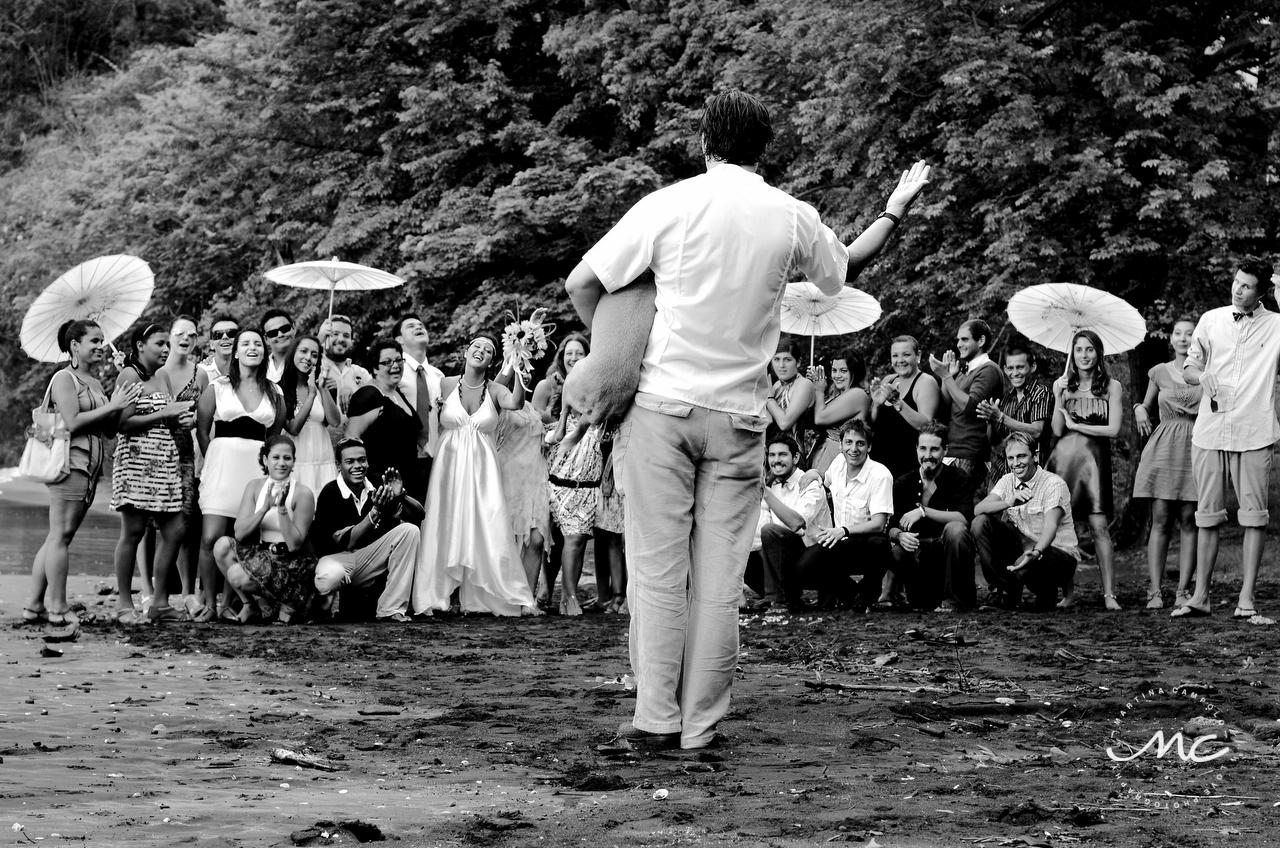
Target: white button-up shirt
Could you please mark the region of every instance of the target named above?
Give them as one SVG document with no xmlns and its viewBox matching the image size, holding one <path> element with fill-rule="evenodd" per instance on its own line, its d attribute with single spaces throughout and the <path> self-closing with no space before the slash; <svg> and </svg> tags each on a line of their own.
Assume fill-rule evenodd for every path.
<svg viewBox="0 0 1280 848">
<path fill-rule="evenodd" d="M 819 481 L 813 480 L 801 490 L 800 483 L 805 473 L 796 468 L 787 480 L 773 483 L 770 488 L 778 499 L 788 507 L 801 515 L 805 522 L 803 536 L 806 547 L 815 544 L 818 530 L 831 527 L 831 519 L 824 488 Z M 786 526 L 771 510 L 766 499 L 762 499 L 760 514 L 754 538 L 752 551 L 761 550 L 761 529 L 767 524 Z"/>
<path fill-rule="evenodd" d="M 1219 385 L 1215 399 L 1206 390 L 1202 396 L 1193 430 L 1192 444 L 1203 449 L 1239 452 L 1270 447 L 1280 438 L 1280 428 L 1274 408 L 1274 389 L 1280 357 L 1280 315 L 1269 311 L 1259 302 L 1252 316 L 1234 320 L 1235 307 L 1220 307 L 1204 313 L 1197 324 L 1184 367 L 1192 365 L 1216 377 Z M 1216 398 L 1217 412 L 1212 410 Z"/>
<path fill-rule="evenodd" d="M 718 164 L 702 174 L 650 194 L 638 202 L 583 258 L 607 291 L 614 292 L 635 280 L 648 267 L 654 271 L 656 287 L 656 315 L 642 362 L 639 391 L 719 411 L 763 416 L 770 391 L 766 370 L 780 337 L 780 301 L 790 274 L 797 269 L 827 294 L 837 294 L 844 284 L 848 258 L 846 248 L 820 218 L 814 208 L 765 183 L 761 177 L 733 164 Z"/>
<path fill-rule="evenodd" d="M 827 487 L 831 492 L 834 509 L 832 518 L 834 526 L 849 527 L 868 521 L 872 515 L 881 514 L 892 515 L 894 511 L 892 490 L 893 478 L 887 467 L 878 461 L 867 459 L 857 474 L 853 478 L 848 478 L 848 461 L 843 457 L 837 457 L 828 469 L 825 479 Z"/>
<path fill-rule="evenodd" d="M 423 370 L 428 387 L 434 400 L 440 401 L 441 382 L 444 377 L 443 372 L 425 361 L 420 362 L 406 352 L 403 353 L 404 367 L 399 387 L 411 407 L 416 411 L 417 405 L 417 374 L 419 369 Z M 439 438 L 439 407 L 437 403 L 432 408 L 429 421 L 425 423 L 429 434 L 425 449 L 429 455 L 435 456 Z"/>
</svg>

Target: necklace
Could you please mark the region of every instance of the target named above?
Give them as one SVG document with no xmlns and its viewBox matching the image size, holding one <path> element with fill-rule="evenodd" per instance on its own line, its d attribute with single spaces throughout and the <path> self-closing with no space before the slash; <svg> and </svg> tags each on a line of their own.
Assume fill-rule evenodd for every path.
<svg viewBox="0 0 1280 848">
<path fill-rule="evenodd" d="M 482 389 L 485 385 L 487 381 L 482 381 L 482 383 L 477 385 L 472 385 L 466 382 L 464 377 L 459 377 L 461 385 L 467 388 L 472 389 Z"/>
</svg>

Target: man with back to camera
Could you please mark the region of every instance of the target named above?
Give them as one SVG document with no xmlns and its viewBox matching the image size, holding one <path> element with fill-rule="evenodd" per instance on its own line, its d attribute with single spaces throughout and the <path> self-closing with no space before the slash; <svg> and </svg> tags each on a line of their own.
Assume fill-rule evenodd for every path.
<svg viewBox="0 0 1280 848">
<path fill-rule="evenodd" d="M 961 467 L 943 464 L 948 432 L 944 425 L 929 421 L 921 427 L 917 435 L 918 470 L 898 477 L 893 484 L 894 515 L 890 518 L 888 534 L 892 547 L 893 570 L 903 577 L 909 603 L 917 609 L 950 612 L 971 609 L 976 603 L 974 545 L 969 526 L 973 513 L 972 482 Z"/>
<path fill-rule="evenodd" d="M 265 313 L 262 323 L 262 332 L 270 352 L 267 361 L 267 376 L 270 381 L 278 383 L 283 375 L 286 353 L 295 335 L 295 329 L 291 316 L 283 310 L 274 308 Z"/>
<path fill-rule="evenodd" d="M 1204 312 L 1197 324 L 1183 369 L 1186 382 L 1204 388 L 1192 434 L 1192 465 L 1199 498 L 1195 516 L 1197 527 L 1197 563 L 1195 591 L 1187 604 L 1174 610 L 1171 617 L 1197 617 L 1211 614 L 1210 585 L 1218 551 L 1220 526 L 1226 521 L 1226 492 L 1228 477 L 1233 481 L 1239 505 L 1238 520 L 1244 531 L 1241 588 L 1233 618 L 1250 619 L 1256 615 L 1254 593 L 1269 517 L 1268 490 L 1272 447 L 1280 436 L 1280 424 L 1276 420 L 1274 390 L 1280 351 L 1280 316 L 1266 308 L 1261 299 L 1273 289 L 1273 267 L 1265 260 L 1249 257 L 1242 261 L 1231 283 L 1231 305 Z"/>
<path fill-rule="evenodd" d="M 350 355 L 354 345 L 354 326 L 350 318 L 341 314 L 336 314 L 321 324 L 319 338 L 324 349 L 320 377 L 321 386 L 333 396 L 338 405 L 342 418 L 340 422 L 327 428 L 332 442 L 336 446 L 344 434 L 350 399 L 358 388 L 373 381 L 372 375 L 364 368 L 351 360 Z"/>
<path fill-rule="evenodd" d="M 808 479 L 798 466 L 801 451 L 794 439 L 781 432 L 768 440 L 766 458 L 770 480 L 765 487 L 752 550 L 748 558 L 744 582 L 765 599 L 771 612 L 786 612 L 803 608 L 802 594 L 797 567 L 801 555 L 816 543 L 822 530 L 832 525 L 825 490 L 817 479 Z"/>
<path fill-rule="evenodd" d="M 1010 469 L 975 508 L 972 529 L 981 568 L 993 594 L 992 603 L 999 608 L 1014 609 L 1019 606 L 1024 586 L 1035 594 L 1037 609 L 1052 609 L 1057 601 L 1057 592 L 1070 586 L 1080 556 L 1071 513 L 1071 493 L 1061 477 L 1038 466 L 1036 441 L 1029 432 L 1015 431 L 1006 438 L 1004 445 L 1005 458 Z"/>
<path fill-rule="evenodd" d="M 989 324 L 979 319 L 970 319 L 961 324 L 956 334 L 956 351 L 945 351 L 941 361 L 930 354 L 929 363 L 940 384 L 942 397 L 950 404 L 949 446 L 947 452 L 948 464 L 958 464 L 974 482 L 976 495 L 985 476 L 990 450 L 987 433 L 987 422 L 978 414 L 981 403 L 988 400 L 999 402 L 1003 395 L 1003 379 L 999 368 L 984 352 L 992 339 Z"/>
<path fill-rule="evenodd" d="M 735 90 L 710 98 L 701 121 L 701 139 L 707 172 L 657 191 L 640 200 L 586 255 L 566 280 L 566 288 L 582 321 L 590 328 L 601 295 L 627 287 L 649 267 L 656 277 L 656 313 L 643 357 L 638 394 L 615 438 L 614 459 L 627 500 L 626 535 L 630 575 L 631 660 L 637 679 L 637 702 L 633 722 L 620 728 L 620 736 L 634 744 L 702 748 L 714 742 L 717 723 L 727 712 L 738 651 L 738 598 L 761 495 L 768 363 L 779 340 L 779 300 L 790 271 L 798 270 L 827 294 L 835 294 L 871 262 L 929 179 L 929 167 L 921 161 L 904 172 L 883 213 L 847 249 L 811 207 L 766 184 L 755 171 L 774 134 L 768 109 L 756 98 Z"/>
</svg>

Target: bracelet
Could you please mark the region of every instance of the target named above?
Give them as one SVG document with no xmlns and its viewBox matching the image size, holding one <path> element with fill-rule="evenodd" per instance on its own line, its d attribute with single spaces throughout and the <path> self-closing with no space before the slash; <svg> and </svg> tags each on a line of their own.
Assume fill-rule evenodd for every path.
<svg viewBox="0 0 1280 848">
<path fill-rule="evenodd" d="M 851 535 L 849 530 L 847 526 L 842 525 L 841 529 L 843 530 L 844 534 L 844 539 L 848 539 Z"/>
<path fill-rule="evenodd" d="M 895 228 L 901 224 L 901 217 L 887 211 L 884 211 L 879 215 L 877 219 L 884 218 L 889 219 L 894 224 Z"/>
</svg>

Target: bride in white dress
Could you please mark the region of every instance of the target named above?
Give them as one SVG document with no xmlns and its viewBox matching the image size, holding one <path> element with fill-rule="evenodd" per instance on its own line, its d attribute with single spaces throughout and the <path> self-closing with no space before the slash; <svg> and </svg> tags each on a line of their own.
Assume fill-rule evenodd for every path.
<svg viewBox="0 0 1280 848">
<path fill-rule="evenodd" d="M 506 616 L 538 614 L 513 536 L 494 441 L 500 409 L 517 410 L 523 406 L 525 390 L 517 379 L 513 391 L 486 378 L 487 369 L 498 353 L 496 342 L 487 336 L 478 336 L 468 345 L 462 377 L 446 377 L 441 384 L 440 439 L 427 492 L 419 558 L 413 582 L 412 609 L 419 615 L 452 608 L 455 589 L 462 612 L 486 612 Z"/>
</svg>

